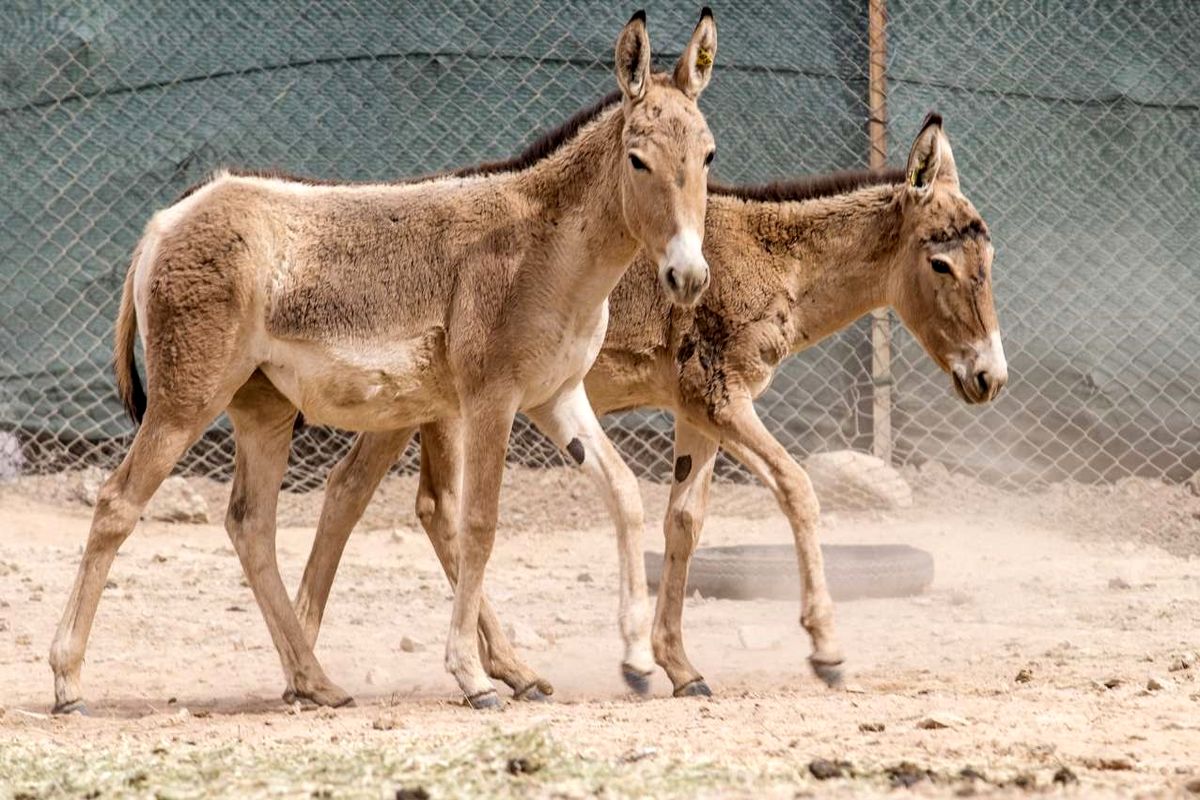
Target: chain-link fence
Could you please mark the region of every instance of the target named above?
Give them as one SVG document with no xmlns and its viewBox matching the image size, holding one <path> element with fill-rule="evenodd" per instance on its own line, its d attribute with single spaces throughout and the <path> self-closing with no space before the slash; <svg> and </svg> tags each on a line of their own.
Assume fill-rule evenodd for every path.
<svg viewBox="0 0 1200 800">
<path fill-rule="evenodd" d="M 129 255 L 146 219 L 219 165 L 237 165 L 351 180 L 391 179 L 505 156 L 612 88 L 611 45 L 629 11 L 598 2 L 500 4 L 476 2 L 399 3 L 381 0 L 273 3 L 94 0 L 88 3 L 17 3 L 0 25 L 0 476 L 115 463 L 130 440 L 110 375 L 111 332 Z M 892 164 L 901 164 L 923 113 L 932 107 L 944 114 L 966 191 L 989 222 L 996 248 L 996 291 L 1012 376 L 1007 392 L 989 408 L 963 407 L 913 340 L 901 331 L 895 339 L 893 433 L 897 461 L 939 460 L 954 468 L 1020 485 L 1064 478 L 1098 481 L 1135 473 L 1181 481 L 1200 465 L 1200 94 L 1200 6 L 1187 0 L 1149 4 L 891 0 L 887 4 L 887 132 Z M 766 7 L 745 3 L 716 8 L 721 41 L 715 78 L 702 103 L 722 152 L 714 171 L 723 182 L 752 182 L 867 165 L 868 2 L 795 0 Z M 864 321 L 786 363 L 759 405 L 770 427 L 793 452 L 871 447 L 872 386 L 869 323 Z M 644 475 L 669 476 L 671 422 L 661 411 L 639 411 L 607 418 L 607 430 Z M 295 439 L 293 479 L 315 486 L 348 442 L 346 433 L 308 428 Z M 674 62 L 699 8 L 673 2 L 649 7 L 651 37 L 660 67 Z M 222 421 L 188 454 L 185 470 L 224 478 L 232 468 L 232 443 Z M 512 458 L 527 463 L 563 463 L 541 438 L 519 427 Z"/>
</svg>

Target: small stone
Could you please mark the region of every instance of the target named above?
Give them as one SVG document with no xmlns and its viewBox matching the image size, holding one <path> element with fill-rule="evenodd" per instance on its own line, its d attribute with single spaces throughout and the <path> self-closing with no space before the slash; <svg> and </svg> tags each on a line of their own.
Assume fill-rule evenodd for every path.
<svg viewBox="0 0 1200 800">
<path fill-rule="evenodd" d="M 1065 786 L 1078 783 L 1078 778 L 1074 772 L 1069 768 L 1065 766 L 1061 766 L 1054 774 L 1052 779 L 1053 783 Z"/>
<path fill-rule="evenodd" d="M 167 563 L 168 559 L 165 555 L 159 554 L 155 554 L 152 558 L 152 562 L 158 564 Z"/>
<path fill-rule="evenodd" d="M 625 763 L 633 763 L 654 757 L 657 753 L 657 748 L 653 747 L 641 747 L 628 751 L 621 756 L 621 761 Z"/>
<path fill-rule="evenodd" d="M 592 583 L 593 579 L 590 573 L 582 572 L 577 575 L 576 581 L 580 583 Z"/>
<path fill-rule="evenodd" d="M 511 776 L 531 774 L 539 771 L 543 766 L 537 759 L 528 757 L 515 757 L 507 760 L 506 769 Z"/>
<path fill-rule="evenodd" d="M 1111 677 L 1102 681 L 1102 685 L 1107 689 L 1115 689 L 1124 684 L 1123 680 L 1117 677 Z"/>
<path fill-rule="evenodd" d="M 851 764 L 846 761 L 834 761 L 826 759 L 814 759 L 808 766 L 809 772 L 818 780 L 822 781 L 837 778 L 845 777 L 851 770 Z"/>
<path fill-rule="evenodd" d="M 964 780 L 971 782 L 980 781 L 987 782 L 987 779 L 985 775 L 972 767 L 968 766 L 959 771 L 959 777 Z"/>
<path fill-rule="evenodd" d="M 860 723 L 858 727 L 860 732 L 872 732 L 876 733 L 880 732 L 884 732 L 886 728 L 884 723 L 870 722 L 872 723 Z"/>
<path fill-rule="evenodd" d="M 1121 577 L 1113 577 L 1108 582 L 1108 588 L 1112 590 L 1127 590 L 1132 589 L 1132 585 L 1128 581 Z"/>
<path fill-rule="evenodd" d="M 1182 653 L 1172 657 L 1169 667 L 1169 672 L 1177 672 L 1189 669 L 1195 664 L 1195 656 L 1190 653 Z"/>
<path fill-rule="evenodd" d="M 1197 470 L 1189 479 L 1184 482 L 1185 486 L 1191 494 L 1197 497 L 1200 497 L 1200 470 Z"/>
<path fill-rule="evenodd" d="M 935 712 L 920 720 L 917 724 L 917 728 L 927 730 L 931 730 L 962 727 L 968 724 L 966 719 L 957 715 L 947 712 Z"/>
<path fill-rule="evenodd" d="M 1085 759 L 1084 763 L 1093 769 L 1109 771 L 1128 771 L 1134 768 L 1132 760 L 1125 756 L 1121 755 L 1104 755 Z"/>
<path fill-rule="evenodd" d="M 1034 676 L 1032 670 L 1028 668 L 1022 668 L 1017 674 L 1014 680 L 1018 683 L 1022 683 L 1023 684 L 1032 682 Z"/>
<path fill-rule="evenodd" d="M 894 788 L 905 788 L 910 787 L 931 776 L 929 771 L 922 769 L 911 762 L 905 761 L 897 765 L 889 767 L 884 770 Z"/>
<path fill-rule="evenodd" d="M 1169 678 L 1151 675 L 1148 679 L 1146 686 L 1147 690 L 1152 692 L 1165 690 L 1174 687 L 1174 682 Z"/>
<path fill-rule="evenodd" d="M 92 466 L 77 473 L 72 491 L 74 498 L 89 506 L 95 506 L 98 500 L 98 494 L 100 489 L 107 477 L 107 473 L 99 468 Z"/>
<path fill-rule="evenodd" d="M 1184 790 L 1192 794 L 1200 795 L 1200 778 L 1195 778 L 1184 784 Z"/>
<path fill-rule="evenodd" d="M 372 729 L 382 731 L 388 731 L 396 729 L 399 725 L 397 718 L 392 713 L 384 713 L 376 717 L 372 722 Z"/>
<path fill-rule="evenodd" d="M 425 643 L 418 639 L 407 636 L 403 636 L 400 642 L 400 650 L 411 653 L 424 651 L 426 647 Z"/>
<path fill-rule="evenodd" d="M 414 787 L 405 787 L 396 790 L 395 796 L 395 800 L 430 800 L 430 794 L 424 787 L 420 786 Z"/>
<path fill-rule="evenodd" d="M 6 632 L 10 630 L 10 625 L 7 619 L 0 618 L 0 632 Z"/>
<path fill-rule="evenodd" d="M 561 611 L 556 613 L 554 618 L 556 623 L 563 624 L 569 624 L 574 621 L 569 615 Z"/>
<path fill-rule="evenodd" d="M 542 637 L 530 626 L 524 623 L 518 622 L 509 624 L 506 628 L 506 632 L 513 645 L 522 649 L 537 650 L 546 649 L 547 641 Z"/>
</svg>

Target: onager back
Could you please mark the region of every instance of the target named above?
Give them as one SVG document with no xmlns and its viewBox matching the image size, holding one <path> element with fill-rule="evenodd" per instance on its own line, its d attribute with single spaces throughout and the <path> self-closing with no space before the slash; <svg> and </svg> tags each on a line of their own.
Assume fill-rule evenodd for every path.
<svg viewBox="0 0 1200 800">
<path fill-rule="evenodd" d="M 929 115 L 916 138 L 905 171 L 845 174 L 755 188 L 710 186 L 705 250 L 713 269 L 712 285 L 695 308 L 673 308 L 657 293 L 652 262 L 641 257 L 613 291 L 611 323 L 601 353 L 585 381 L 589 398 L 598 414 L 650 405 L 676 413 L 674 483 L 664 524 L 666 550 L 653 632 L 654 659 L 667 671 L 677 696 L 710 694 L 709 687 L 684 653 L 681 624 L 688 565 L 701 533 L 718 446 L 725 448 L 771 489 L 793 529 L 803 586 L 800 621 L 812 638 L 811 666 L 831 686 L 841 682 L 841 660 L 817 537 L 818 503 L 804 470 L 770 434 L 751 403 L 766 388 L 783 358 L 812 346 L 874 308 L 890 305 L 950 378 L 954 390 L 967 403 L 993 400 L 1008 378 L 991 289 L 992 244 L 985 223 L 960 188 L 953 156 L 939 116 Z M 339 554 L 373 491 L 411 435 L 411 430 L 361 435 L 346 458 L 333 471 L 297 606 L 311 641 L 315 641 Z M 436 541 L 436 509 L 444 487 L 458 481 L 459 463 L 442 455 L 461 447 L 461 433 L 449 422 L 422 426 L 422 466 L 417 513 Z M 514 674 L 524 669 L 485 602 L 480 624 L 496 674 Z"/>
<path fill-rule="evenodd" d="M 291 696 L 335 706 L 350 701 L 319 666 L 291 607 L 274 558 L 275 511 L 297 409 L 311 420 L 360 431 L 384 431 L 458 417 L 467 439 L 462 499 L 465 515 L 446 665 L 474 707 L 500 703 L 482 666 L 476 633 L 484 569 L 494 540 L 502 468 L 514 414 L 523 409 L 557 442 L 623 493 L 613 504 L 627 510 L 622 529 L 622 599 L 627 671 L 642 677 L 651 670 L 648 601 L 640 560 L 641 510 L 631 508 L 637 485 L 596 422 L 581 385 L 607 330 L 607 296 L 640 248 L 654 257 L 662 288 L 676 302 L 692 304 L 709 281 L 701 249 L 712 138 L 695 100 L 708 83 L 716 47 L 715 25 L 706 9 L 673 75 L 652 75 L 644 13 L 635 14 L 616 40 L 615 60 L 620 96 L 564 126 L 560 135 L 520 158 L 413 183 L 364 185 L 321 184 L 224 172 L 152 218 L 133 258 L 125 283 L 117 334 L 118 382 L 130 412 L 143 419 L 127 457 L 101 489 L 86 550 L 50 654 L 58 713 L 82 710 L 79 670 L 101 590 L 117 548 L 132 530 L 140 511 L 186 449 L 223 409 L 233 421 L 237 446 L 236 467 L 226 526 L 282 661 Z M 148 387 L 142 396 L 133 362 L 133 345 L 141 331 Z M 520 694 L 541 692 L 531 672 L 513 678 Z"/>
</svg>

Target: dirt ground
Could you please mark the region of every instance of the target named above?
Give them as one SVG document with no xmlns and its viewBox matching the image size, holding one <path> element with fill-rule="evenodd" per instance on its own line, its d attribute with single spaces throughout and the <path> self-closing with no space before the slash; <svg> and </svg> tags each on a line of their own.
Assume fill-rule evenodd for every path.
<svg viewBox="0 0 1200 800">
<path fill-rule="evenodd" d="M 690 598 L 684 615 L 688 650 L 717 695 L 711 699 L 672 699 L 665 675 L 655 676 L 651 700 L 629 697 L 618 675 L 615 550 L 611 530 L 590 489 L 575 472 L 508 470 L 502 526 L 486 584 L 503 620 L 530 624 L 546 643 L 523 653 L 557 688 L 554 705 L 510 704 L 499 714 L 466 710 L 441 663 L 450 594 L 411 510 L 415 478 L 391 477 L 348 547 L 317 652 L 330 675 L 358 698 L 358 707 L 336 711 L 289 708 L 278 698 L 284 686 L 276 655 L 222 527 L 144 522 L 119 553 L 92 635 L 83 679 L 92 717 L 51 718 L 52 681 L 45 656 L 86 536 L 90 510 L 71 496 L 68 478 L 31 478 L 0 488 L 0 798 L 134 796 L 513 797 L 637 796 L 872 797 L 907 791 L 923 796 L 1047 793 L 1081 796 L 1185 796 L 1200 791 L 1200 664 L 1192 665 L 1200 648 L 1200 500 L 1181 488 L 1132 479 L 1112 487 L 1061 486 L 1026 496 L 1000 494 L 965 478 L 911 471 L 917 505 L 899 513 L 831 511 L 823 515 L 823 540 L 832 543 L 908 543 L 933 552 L 938 576 L 929 594 L 917 598 L 841 602 L 836 617 L 848 659 L 849 690 L 827 691 L 807 670 L 808 647 L 794 603 Z M 789 542 L 790 532 L 770 496 L 755 486 L 717 485 L 703 545 Z M 321 494 L 286 495 L 281 507 L 280 562 L 288 585 L 297 585 L 310 542 Z M 649 548 L 662 549 L 659 525 L 667 487 L 645 483 Z M 198 481 L 219 520 L 228 486 Z M 839 763 L 842 776 L 819 781 L 809 766 L 818 759 Z M 413 653 L 400 649 L 403 636 L 424 644 Z"/>
</svg>

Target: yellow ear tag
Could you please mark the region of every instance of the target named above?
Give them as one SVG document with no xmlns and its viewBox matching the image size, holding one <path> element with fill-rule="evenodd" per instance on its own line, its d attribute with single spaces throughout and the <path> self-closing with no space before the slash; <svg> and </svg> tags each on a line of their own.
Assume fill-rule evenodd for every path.
<svg viewBox="0 0 1200 800">
<path fill-rule="evenodd" d="M 704 68 L 708 67 L 713 63 L 713 59 L 711 51 L 705 48 L 699 48 L 696 57 L 696 66 L 699 68 Z"/>
<path fill-rule="evenodd" d="M 923 160 L 918 163 L 918 165 L 909 173 L 908 180 L 909 185 L 915 188 L 918 184 L 918 178 L 920 171 L 924 169 L 925 165 L 925 161 Z"/>
</svg>

